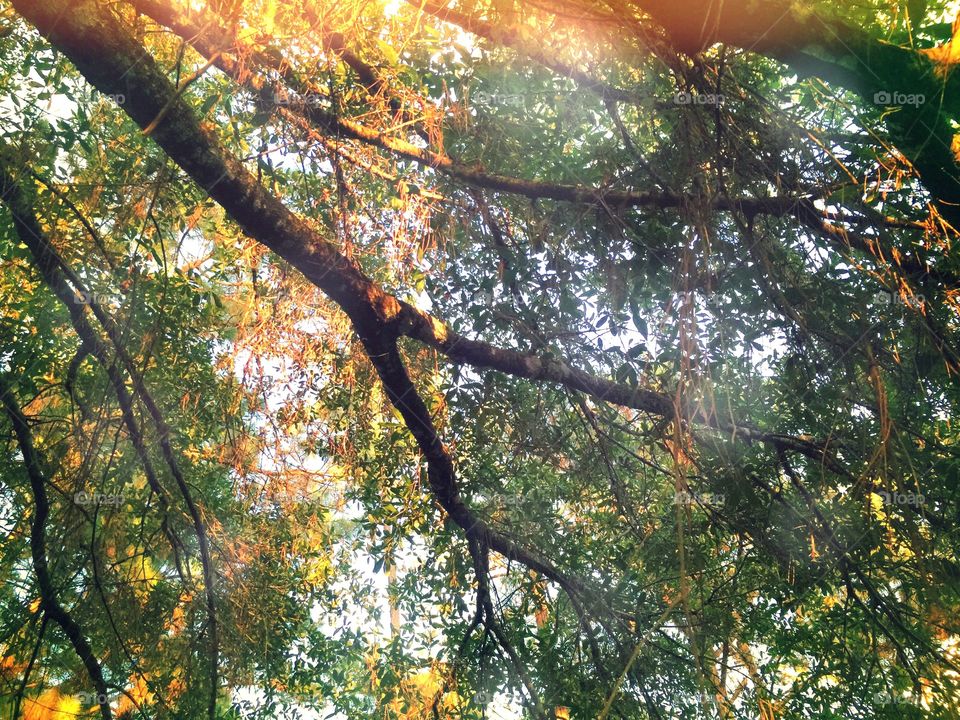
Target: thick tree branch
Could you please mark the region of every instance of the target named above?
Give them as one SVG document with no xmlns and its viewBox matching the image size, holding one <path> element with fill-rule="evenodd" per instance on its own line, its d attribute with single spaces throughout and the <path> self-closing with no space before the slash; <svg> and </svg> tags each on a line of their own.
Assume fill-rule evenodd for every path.
<svg viewBox="0 0 960 720">
<path fill-rule="evenodd" d="M 436 152 L 327 111 L 316 104 L 299 102 L 288 97 L 280 112 L 283 117 L 310 135 L 318 133 L 337 138 L 347 137 L 439 171 L 472 186 L 537 199 L 549 199 L 580 204 L 681 210 L 695 202 L 693 196 L 662 191 L 631 191 L 531 180 L 490 173 L 480 168 L 467 166 L 446 154 Z M 265 70 L 279 78 L 295 92 L 306 97 L 319 97 L 321 89 L 297 76 L 287 62 L 262 51 L 243 48 L 237 38 L 211 13 L 201 13 L 197 21 L 172 8 L 166 0 L 131 0 L 139 10 L 174 32 L 238 83 L 257 96 L 269 95 L 270 82 L 250 68 Z M 813 194 L 766 197 L 731 198 L 721 194 L 708 200 L 709 210 L 742 214 L 750 218 L 760 215 L 780 217 L 793 216 L 825 237 L 837 247 L 853 248 L 886 265 L 881 256 L 899 256 L 903 270 L 918 276 L 931 272 L 929 265 L 897 252 L 878 238 L 868 238 L 837 223 L 839 219 L 815 208 Z M 950 271 L 938 271 L 939 279 L 951 286 L 960 286 L 960 281 Z M 903 227 L 906 221 L 881 216 L 875 222 L 886 227 Z M 923 231 L 922 223 L 911 223 L 911 227 Z M 222 52 L 223 47 L 233 48 L 232 52 Z"/>
<path fill-rule="evenodd" d="M 182 100 L 174 100 L 174 105 L 151 135 L 163 149 L 223 206 L 245 231 L 291 262 L 341 306 L 350 317 L 384 385 L 427 458 L 431 485 L 437 500 L 470 537 L 484 538 L 491 549 L 518 561 L 558 583 L 569 592 L 578 592 L 578 585 L 544 559 L 497 534 L 472 514 L 460 497 L 451 460 L 436 432 L 429 414 L 407 374 L 395 346 L 396 325 L 403 307 L 394 297 L 387 295 L 302 219 L 289 212 L 278 199 L 266 192 L 240 164 L 220 147 L 209 129 L 201 127 Z M 144 127 L 149 124 L 175 91 L 157 69 L 152 58 L 121 28 L 113 17 L 87 1 L 70 14 L 62 13 L 55 3 L 20 9 L 59 47 L 98 88 L 124 87 L 128 101 L 123 107 Z"/>
<path fill-rule="evenodd" d="M 295 122 L 302 117 L 310 126 L 334 137 L 353 139 L 436 170 L 475 187 L 524 196 L 533 199 L 546 199 L 590 205 L 602 204 L 612 207 L 641 207 L 657 209 L 678 209 L 688 206 L 693 200 L 692 196 L 662 191 L 634 191 L 532 180 L 488 172 L 480 168 L 466 165 L 445 153 L 437 152 L 330 112 L 314 102 L 300 102 L 296 96 L 285 98 L 280 114 Z M 263 52 L 241 47 L 235 36 L 211 13 L 200 13 L 201 20 L 195 21 L 175 11 L 162 0 L 130 0 L 139 10 L 189 43 L 204 57 L 210 59 L 229 77 L 255 95 L 271 103 L 272 84 L 262 75 L 250 69 L 255 68 L 278 77 L 301 97 L 320 97 L 321 89 L 297 76 L 287 62 Z M 736 199 L 718 195 L 710 201 L 712 210 L 738 212 L 751 216 L 759 214 L 785 216 L 812 207 L 811 196 L 745 197 Z"/>
<path fill-rule="evenodd" d="M 189 106 L 179 98 L 151 136 L 177 164 L 216 200 L 250 237 L 257 239 L 300 270 L 347 313 L 390 394 L 428 460 L 432 488 L 440 504 L 466 532 L 487 537 L 487 546 L 544 574 L 570 590 L 577 590 L 553 566 L 479 524 L 459 497 L 452 462 L 432 426 L 431 418 L 409 379 L 394 346 L 395 338 L 404 333 L 444 353 L 453 361 L 496 370 L 527 379 L 554 382 L 604 400 L 671 418 L 676 414 L 673 401 L 669 396 L 596 378 L 556 360 L 544 359 L 460 337 L 440 321 L 387 294 L 304 220 L 290 212 L 279 199 L 267 192 L 246 169 L 219 144 L 211 127 L 199 124 Z M 124 110 L 143 127 L 150 124 L 162 108 L 166 107 L 175 91 L 140 44 L 131 38 L 110 13 L 88 1 L 79 3 L 71 13 L 62 12 L 66 0 L 36 6 L 26 0 L 16 0 L 17 9 L 73 61 L 84 76 L 105 94 L 125 94 Z M 736 437 L 797 449 L 828 464 L 836 465 L 824 446 L 819 448 L 810 440 L 772 435 L 741 427 L 717 426 Z"/>
</svg>

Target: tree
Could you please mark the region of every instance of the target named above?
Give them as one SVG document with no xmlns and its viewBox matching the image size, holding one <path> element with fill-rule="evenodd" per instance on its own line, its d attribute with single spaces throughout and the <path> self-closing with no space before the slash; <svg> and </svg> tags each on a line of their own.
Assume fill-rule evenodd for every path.
<svg viewBox="0 0 960 720">
<path fill-rule="evenodd" d="M 2 253 L 3 555 L 1 710 L 13 718 L 99 713 L 103 717 L 390 717 L 957 717 L 956 423 L 958 355 L 956 80 L 951 20 L 937 4 L 732 2 L 359 3 L 10 0 L 1 40 L 0 249 Z"/>
</svg>

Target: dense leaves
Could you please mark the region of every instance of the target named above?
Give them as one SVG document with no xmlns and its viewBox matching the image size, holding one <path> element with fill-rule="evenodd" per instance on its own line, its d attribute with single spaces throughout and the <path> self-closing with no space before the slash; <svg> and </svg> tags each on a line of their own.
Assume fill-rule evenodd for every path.
<svg viewBox="0 0 960 720">
<path fill-rule="evenodd" d="M 11 1 L 0 3 L 0 446 L 0 716 L 15 720 L 82 716 L 168 718 L 794 718 L 958 718 L 958 391 L 957 116 L 954 19 L 942 3 L 631 2 L 349 2 Z M 217 184 L 247 190 L 243 199 L 223 195 Z"/>
</svg>

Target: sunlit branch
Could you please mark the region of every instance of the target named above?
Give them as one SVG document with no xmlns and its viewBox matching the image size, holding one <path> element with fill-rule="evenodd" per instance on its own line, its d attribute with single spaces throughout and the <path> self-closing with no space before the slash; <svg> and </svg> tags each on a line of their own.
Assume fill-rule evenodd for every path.
<svg viewBox="0 0 960 720">
<path fill-rule="evenodd" d="M 681 209 L 696 201 L 691 195 L 659 191 L 634 191 L 539 181 L 492 173 L 463 164 L 447 154 L 434 151 L 326 110 L 314 102 L 304 102 L 295 96 L 286 98 L 279 113 L 289 119 L 298 116 L 305 118 L 314 127 L 333 137 L 347 137 L 392 153 L 448 175 L 475 187 L 533 198 L 592 205 L 604 204 L 610 207 L 639 207 L 657 209 Z M 268 78 L 251 71 L 251 66 L 275 74 L 301 97 L 318 97 L 320 89 L 297 76 L 288 64 L 265 53 L 242 48 L 234 36 L 211 14 L 201 14 L 202 24 L 177 14 L 158 0 L 131 0 L 141 11 L 173 31 L 206 58 L 213 58 L 215 64 L 236 82 L 266 103 L 273 104 L 277 89 Z M 812 204 L 815 195 L 763 197 L 736 197 L 716 196 L 709 201 L 709 209 L 742 213 L 748 216 L 765 215 L 782 216 L 815 211 Z M 222 51 L 223 46 L 235 48 L 232 53 Z"/>
</svg>

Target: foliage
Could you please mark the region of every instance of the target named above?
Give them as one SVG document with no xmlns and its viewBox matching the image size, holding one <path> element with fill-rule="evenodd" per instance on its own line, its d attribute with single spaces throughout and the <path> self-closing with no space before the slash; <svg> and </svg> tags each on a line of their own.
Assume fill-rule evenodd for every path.
<svg viewBox="0 0 960 720">
<path fill-rule="evenodd" d="M 955 130 L 950 18 L 938 3 L 805 3 L 797 23 L 817 26 L 828 40 L 755 50 L 734 39 L 683 53 L 656 21 L 661 3 L 465 1 L 451 10 L 438 3 L 83 1 L 62 23 L 102 27 L 103 72 L 77 61 L 82 50 L 25 0 L 0 4 L 0 365 L 8 412 L 0 417 L 0 717 L 195 718 L 671 717 L 782 718 L 958 717 L 958 608 L 958 255 L 949 199 L 958 173 L 941 129 Z M 429 313 L 464 342 L 429 341 L 418 324 L 363 326 L 355 306 L 328 291 L 342 266 L 301 273 L 295 242 L 260 236 L 172 150 L 173 128 L 208 133 L 257 182 L 413 318 Z M 151 88 L 99 91 L 128 39 L 177 91 L 149 126 L 137 114 Z M 53 607 L 54 599 L 83 631 L 108 692 L 102 694 Z M 398 398 L 388 357 L 395 342 L 414 391 Z M 54 598 L 44 590 L 35 549 L 42 530 Z M 888 85 L 890 95 L 941 91 L 897 106 L 873 101 Z M 17 407 L 26 419 L 38 463 L 17 433 Z M 858 59 L 847 63 L 827 34 L 840 32 Z M 42 518 L 35 479 L 42 476 L 50 508 Z M 423 439 L 428 422 L 443 442 L 439 449 Z"/>
</svg>

